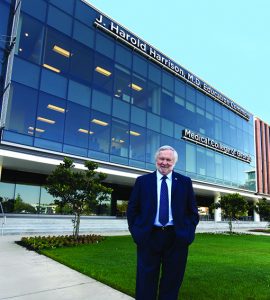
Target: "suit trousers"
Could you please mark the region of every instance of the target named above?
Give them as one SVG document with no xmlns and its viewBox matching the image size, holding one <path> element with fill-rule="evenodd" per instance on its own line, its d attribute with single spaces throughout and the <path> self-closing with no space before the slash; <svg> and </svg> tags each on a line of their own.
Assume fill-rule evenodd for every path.
<svg viewBox="0 0 270 300">
<path fill-rule="evenodd" d="M 136 290 L 136 300 L 177 300 L 180 287 L 183 280 L 188 254 L 188 244 L 184 241 L 176 237 L 175 231 L 173 225 L 164 230 L 154 227 L 148 240 L 142 245 L 137 245 L 137 267 Z"/>
</svg>

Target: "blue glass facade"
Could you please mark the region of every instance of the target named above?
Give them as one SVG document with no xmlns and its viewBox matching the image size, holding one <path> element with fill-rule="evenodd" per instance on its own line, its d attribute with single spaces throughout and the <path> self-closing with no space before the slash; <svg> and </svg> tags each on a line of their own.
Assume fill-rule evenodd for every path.
<svg viewBox="0 0 270 300">
<path fill-rule="evenodd" d="M 232 187 L 255 191 L 255 182 L 250 180 L 249 175 L 255 171 L 254 136 L 253 116 L 249 114 L 249 120 L 244 118 L 195 86 L 177 76 L 139 51 L 131 47 L 95 26 L 94 21 L 101 13 L 80 0 L 59 1 L 55 0 L 22 1 L 12 74 L 12 81 L 2 139 L 4 141 L 58 152 L 95 160 L 149 170 L 155 169 L 154 154 L 158 147 L 165 144 L 171 145 L 178 151 L 180 158 L 175 169 L 195 180 L 213 183 L 223 186 Z M 198 143 L 183 139 L 182 131 L 186 129 L 210 139 L 251 158 L 250 162 L 245 161 Z M 7 9 L 9 1 L 2 1 L 0 10 L 3 15 L 2 7 Z M 0 53 L 3 57 L 2 48 Z"/>
</svg>

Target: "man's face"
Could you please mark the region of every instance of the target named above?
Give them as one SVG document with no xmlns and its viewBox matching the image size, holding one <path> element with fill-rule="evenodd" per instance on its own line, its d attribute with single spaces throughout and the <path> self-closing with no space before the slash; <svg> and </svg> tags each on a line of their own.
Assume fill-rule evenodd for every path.
<svg viewBox="0 0 270 300">
<path fill-rule="evenodd" d="M 174 164 L 174 158 L 173 151 L 171 150 L 162 150 L 164 151 L 160 151 L 158 157 L 157 155 L 156 163 L 156 167 L 158 170 L 162 175 L 167 175 L 173 170 Z"/>
</svg>

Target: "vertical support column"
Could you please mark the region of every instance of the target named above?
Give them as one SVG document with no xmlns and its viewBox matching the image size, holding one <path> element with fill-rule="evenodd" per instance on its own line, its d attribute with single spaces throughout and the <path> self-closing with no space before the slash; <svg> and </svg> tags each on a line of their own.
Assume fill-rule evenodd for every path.
<svg viewBox="0 0 270 300">
<path fill-rule="evenodd" d="M 255 134 L 256 144 L 255 142 L 256 150 L 256 155 L 257 173 L 257 189 L 258 193 L 263 193 L 263 189 L 262 166 L 262 158 L 261 139 L 261 128 L 260 121 L 259 119 L 255 119 Z"/>
<path fill-rule="evenodd" d="M 253 210 L 254 222 L 260 222 L 260 215 L 254 210 L 256 209 Z M 256 205 L 258 201 L 256 198 L 253 202 L 254 205 Z"/>
<path fill-rule="evenodd" d="M 117 204 L 118 194 L 115 190 L 112 192 L 111 199 L 111 216 L 116 216 L 117 212 Z"/>
<path fill-rule="evenodd" d="M 0 158 L 0 181 L 1 183 L 2 169 L 2 165 L 3 161 L 2 163 L 2 158 Z"/>
<path fill-rule="evenodd" d="M 220 222 L 221 220 L 221 208 L 217 208 L 219 209 L 215 209 L 214 214 L 214 218 L 215 222 Z M 220 199 L 220 195 L 221 194 L 217 193 L 214 198 L 214 203 L 217 203 Z"/>
</svg>

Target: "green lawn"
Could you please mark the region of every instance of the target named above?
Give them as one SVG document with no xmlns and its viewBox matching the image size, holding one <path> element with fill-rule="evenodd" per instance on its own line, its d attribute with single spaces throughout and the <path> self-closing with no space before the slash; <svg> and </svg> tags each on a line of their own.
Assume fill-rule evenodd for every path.
<svg viewBox="0 0 270 300">
<path fill-rule="evenodd" d="M 197 234 L 196 239 L 190 248 L 190 252 L 184 282 L 182 286 L 180 295 L 183 300 L 193 299 L 196 300 L 215 300 L 220 299 L 233 300 L 270 299 L 270 237 L 266 236 L 244 235 Z M 106 240 L 98 244 L 42 251 L 46 255 L 66 265 L 128 294 L 134 297 L 135 281 L 136 257 L 136 249 L 130 236 L 120 236 L 118 237 L 107 237 Z"/>
</svg>

